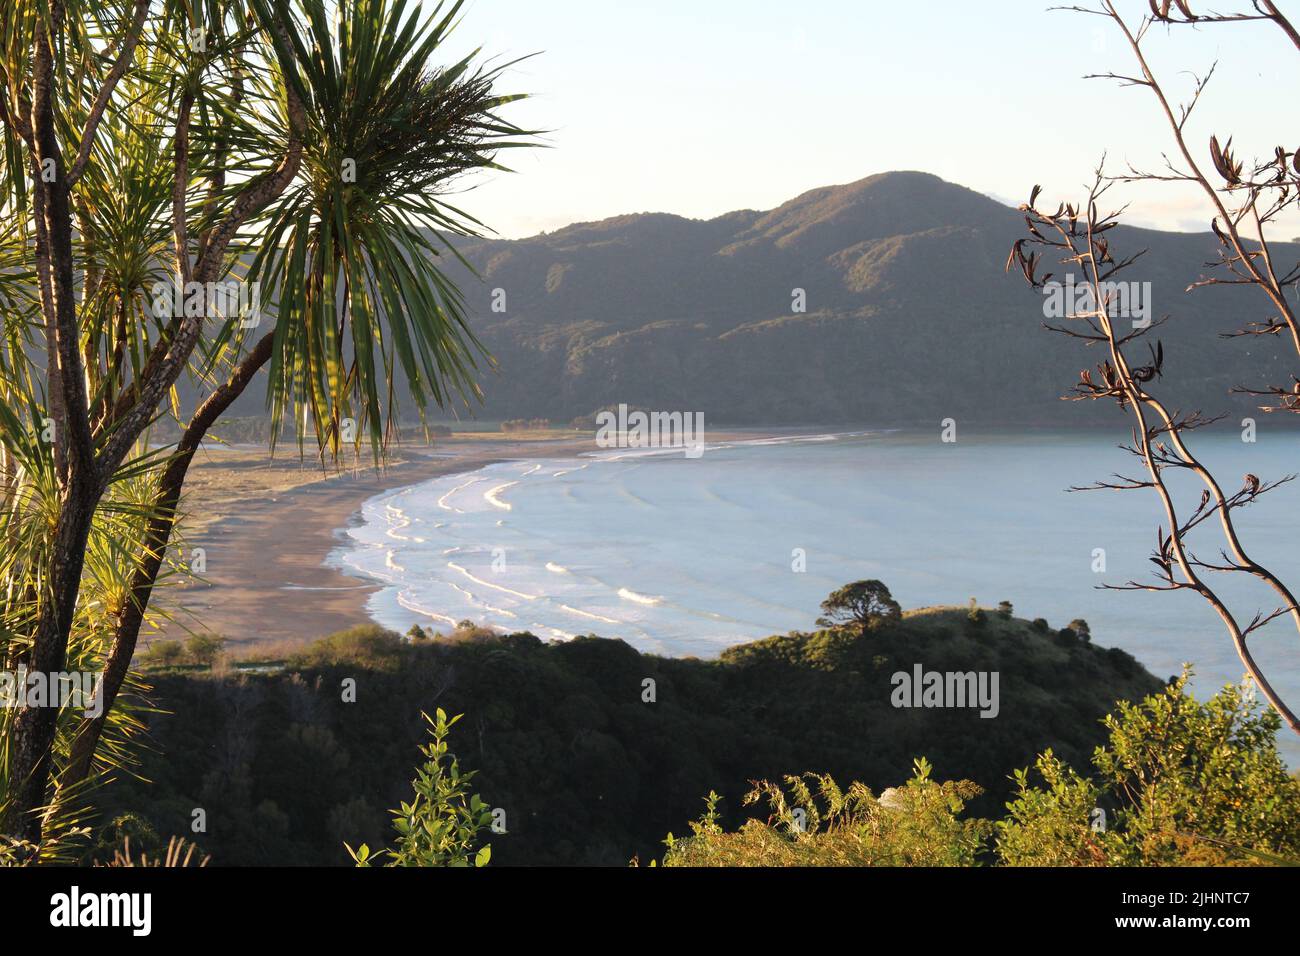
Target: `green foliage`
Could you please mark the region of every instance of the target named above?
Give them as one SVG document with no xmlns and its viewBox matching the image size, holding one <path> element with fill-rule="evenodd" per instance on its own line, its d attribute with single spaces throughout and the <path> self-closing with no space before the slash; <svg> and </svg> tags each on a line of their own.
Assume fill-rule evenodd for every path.
<svg viewBox="0 0 1300 956">
<path fill-rule="evenodd" d="M 217 662 L 223 652 L 226 642 L 224 637 L 202 633 L 196 633 L 187 640 L 185 646 L 185 655 L 195 664 L 211 667 Z"/>
<path fill-rule="evenodd" d="M 12 339 L 0 342 L 0 543 L 0 670 L 12 674 L 30 662 L 37 622 L 54 597 L 49 590 L 49 566 L 63 494 L 42 421 L 43 411 L 34 403 L 35 384 L 29 378 L 19 387 L 3 372 L 23 345 L 18 331 Z M 119 614 L 129 596 L 131 575 L 143 557 L 131 549 L 153 512 L 146 472 L 158 462 L 158 454 L 149 453 L 117 470 L 93 519 L 85 547 L 81 588 L 61 669 L 86 675 L 102 674 Z M 50 795 L 45 814 L 45 833 L 32 858 L 29 847 L 6 851 L 7 858 L 68 863 L 84 835 L 90 786 L 60 787 Z M 137 693 L 144 687 L 133 672 L 126 677 L 120 706 L 110 709 L 105 722 L 102 747 L 92 771 L 122 770 L 136 765 L 134 740 L 141 726 Z M 10 775 L 15 755 L 8 745 L 22 708 L 0 705 L 0 821 L 4 820 L 20 789 Z M 84 708 L 68 701 L 58 708 L 50 757 L 56 773 L 65 766 L 84 716 Z"/>
<path fill-rule="evenodd" d="M 144 661 L 149 664 L 166 667 L 178 664 L 184 659 L 185 649 L 182 643 L 177 640 L 168 639 L 152 642 L 143 654 Z"/>
<path fill-rule="evenodd" d="M 886 791 L 877 799 L 868 787 L 856 782 L 843 791 L 828 773 L 785 777 L 785 788 L 769 781 L 759 781 L 745 799 L 747 804 L 766 799 L 771 814 L 765 823 L 752 818 L 734 833 L 726 833 L 718 823 L 717 794 L 709 794 L 705 816 L 692 825 L 692 836 L 679 841 L 669 834 L 664 866 L 973 866 L 993 827 L 984 819 L 960 820 L 967 801 L 980 793 L 980 787 L 968 781 L 937 783 L 931 779 L 932 766 L 922 758 L 915 762 L 913 776 L 903 787 Z"/>
<path fill-rule="evenodd" d="M 288 422 L 337 456 L 342 441 L 369 442 L 377 461 L 395 437 L 400 396 L 417 410 L 478 398 L 477 366 L 490 363 L 468 326 L 462 293 L 444 272 L 445 259 L 463 263 L 450 240 L 471 237 L 482 225 L 446 201 L 454 179 L 499 168 L 498 155 L 528 135 L 498 114 L 517 98 L 494 89 L 507 62 L 478 66 L 477 50 L 462 59 L 445 55 L 463 2 L 421 4 L 407 0 L 250 0 L 238 3 L 146 4 L 134 28 L 125 3 L 69 5 L 65 16 L 50 20 L 50 4 L 23 1 L 5 7 L 3 96 L 14 104 L 31 103 L 38 80 L 31 54 L 37 23 L 51 32 L 53 138 L 46 148 L 74 163 L 77 133 L 86 130 L 85 153 L 32 202 L 28 179 L 34 158 L 13 122 L 0 123 L 0 308 L 0 668 L 31 659 L 101 674 L 110 649 L 136 640 L 127 603 L 165 583 L 177 550 L 154 540 L 175 515 L 162 470 L 181 463 L 146 427 L 146 419 L 166 419 L 171 441 L 197 403 L 215 397 L 238 361 L 250 375 L 264 355 L 271 421 L 261 434 L 226 421 L 234 435 L 276 439 Z M 51 742 L 40 725 L 20 753 L 51 774 L 40 855 L 46 861 L 86 809 L 66 772 L 82 773 L 70 747 L 84 717 L 63 707 Z M 205 280 L 239 280 L 276 319 L 262 349 L 251 348 L 246 311 L 195 301 L 212 315 L 170 315 L 157 290 L 191 269 Z M 91 764 L 91 777 L 132 765 L 142 684 L 129 673 L 108 713 Z M 0 714 L 0 821 L 31 812 L 39 794 L 22 793 L 12 778 L 31 773 L 8 748 L 16 719 L 28 725 L 30 710 L 5 707 Z M 53 315 L 41 315 L 40 299 L 72 305 L 75 326 L 62 336 L 81 357 L 84 398 L 63 396 L 54 364 Z M 206 638 L 181 649 L 163 642 L 147 658 L 167 666 L 187 659 L 209 667 L 221 649 Z M 46 245 L 59 288 L 39 294 L 35 275 L 38 246 Z M 283 821 L 273 802 L 256 806 L 269 836 Z M 75 562 L 53 544 L 56 532 L 70 536 Z M 102 81 L 116 49 L 123 55 L 110 83 Z M 147 610 L 146 633 L 163 613 L 155 600 Z M 200 25 L 202 49 L 186 39 Z M 164 561 L 157 581 L 149 558 Z"/>
<path fill-rule="evenodd" d="M 220 660 L 228 643 L 225 637 L 199 632 L 190 635 L 184 642 L 172 639 L 157 640 L 152 642 L 140 656 L 141 663 L 150 668 L 168 668 L 180 666 L 211 668 Z"/>
<path fill-rule="evenodd" d="M 114 818 L 97 832 L 95 842 L 89 853 L 90 861 L 110 859 L 119 852 L 127 852 L 130 846 L 140 853 L 157 855 L 165 850 L 165 844 L 151 824 L 137 813 L 124 813 Z"/>
<path fill-rule="evenodd" d="M 383 668 L 395 666 L 402 652 L 402 641 L 399 635 L 373 624 L 365 624 L 335 633 L 311 645 L 295 657 L 291 663 L 295 666 L 308 667 L 329 664 L 351 663 L 366 667 Z"/>
<path fill-rule="evenodd" d="M 986 789 L 968 807 L 977 816 L 995 817 L 1012 794 L 1009 771 L 1048 746 L 1079 767 L 1105 738 L 1101 720 L 1118 698 L 1139 699 L 1162 685 L 1124 653 L 1081 645 L 1065 648 L 1031 631 L 1026 621 L 992 617 L 984 632 L 968 633 L 963 608 L 914 610 L 863 635 L 855 627 L 786 634 L 728 649 L 714 660 L 663 658 L 639 652 L 622 642 L 588 637 L 553 643 L 531 636 L 465 632 L 418 643 L 372 628 L 355 629 L 319 642 L 280 668 L 256 673 L 156 672 L 154 702 L 168 713 L 149 716 L 151 749 L 140 772 L 150 783 L 123 776 L 104 793 L 106 817 L 133 809 L 149 819 L 159 834 L 186 832 L 195 805 L 210 811 L 204 847 L 218 865 L 338 865 L 341 841 L 377 843 L 388 826 L 383 809 L 406 797 L 413 752 L 427 738 L 420 710 L 465 713 L 476 787 L 507 813 L 510 834 L 493 839 L 493 864 L 615 864 L 661 856 L 663 835 L 696 815 L 700 795 L 716 789 L 727 828 L 743 823 L 747 782 L 811 768 L 882 791 L 911 775 L 915 755 L 925 753 L 943 779 L 971 779 Z M 946 671 L 996 671 L 1022 692 L 1005 696 L 996 722 L 951 709 L 897 710 L 890 705 L 891 674 L 919 663 Z M 338 687 L 352 677 L 360 689 L 355 703 L 341 703 Z M 657 703 L 642 702 L 641 682 L 649 676 L 657 683 Z"/>
<path fill-rule="evenodd" d="M 1008 804 L 1008 816 L 997 823 L 997 848 L 1000 861 L 1007 865 L 1063 866 L 1105 866 L 1107 834 L 1097 827 L 1105 808 L 1100 807 L 1101 791 L 1097 785 L 1079 775 L 1055 756 L 1050 748 L 1038 757 L 1034 767 L 1045 786 L 1036 788 L 1029 785 L 1029 770 L 1017 769 L 1013 775 L 1018 791 L 1016 799 Z"/>
<path fill-rule="evenodd" d="M 1045 786 L 1031 786 L 1028 771 L 1016 772 L 1017 795 L 998 831 L 998 852 L 1003 862 L 1015 865 L 1206 865 L 1259 862 L 1262 854 L 1283 858 L 1300 856 L 1300 781 L 1288 774 L 1274 743 L 1280 720 L 1274 711 L 1259 707 L 1252 692 L 1244 685 L 1229 685 L 1207 702 L 1199 703 L 1186 690 L 1187 672 L 1160 694 L 1149 696 L 1138 704 L 1124 702 L 1104 721 L 1110 740 L 1093 755 L 1094 779 L 1085 779 L 1047 752 L 1036 761 L 1035 770 Z M 1097 830 L 1095 807 L 1105 811 L 1107 827 Z"/>
<path fill-rule="evenodd" d="M 476 849 L 480 834 L 491 824 L 492 812 L 477 794 L 470 794 L 469 785 L 475 773 L 461 771 L 456 757 L 450 753 L 447 741 L 451 727 L 462 718 L 458 715 L 449 720 L 442 709 L 437 709 L 435 719 L 422 715 L 428 724 L 431 741 L 420 748 L 426 759 L 413 782 L 414 798 L 393 811 L 393 825 L 398 837 L 395 848 L 373 852 L 363 843 L 356 850 L 346 847 L 358 867 L 367 867 L 386 856 L 388 866 L 449 867 L 486 866 L 491 858 L 490 844 Z"/>
<path fill-rule="evenodd" d="M 1186 692 L 1187 674 L 1166 689 L 1135 704 L 1123 702 L 1104 721 L 1110 740 L 1093 754 L 1094 777 L 1083 777 L 1047 748 L 1033 766 L 1041 785 L 1031 785 L 1029 769 L 1014 772 L 1017 792 L 1002 820 L 961 819 L 967 802 L 980 792 L 971 782 L 935 784 L 927 761 L 917 760 L 914 776 L 903 788 L 887 790 L 877 799 L 865 785 L 856 782 L 843 792 L 826 773 L 785 777 L 785 788 L 766 781 L 756 784 L 746 803 L 765 798 L 771 812 L 765 823 L 752 818 L 730 833 L 721 824 L 716 793 L 708 795 L 706 812 L 684 840 L 668 835 L 664 866 L 777 866 L 976 865 L 984 860 L 992 836 L 996 863 L 1014 866 L 1158 866 L 1294 864 L 1300 854 L 1300 781 L 1288 774 L 1274 745 L 1280 721 L 1274 711 L 1260 708 L 1247 689 L 1232 684 L 1203 705 Z"/>
<path fill-rule="evenodd" d="M 475 63 L 476 52 L 441 65 L 464 0 L 422 8 L 405 0 L 357 0 L 334 7 L 325 0 L 296 0 L 303 10 L 303 28 L 290 35 L 301 71 L 288 78 L 304 101 L 306 116 L 302 175 L 291 185 L 266 221 L 264 242 L 248 273 L 280 293 L 268 386 L 274 438 L 286 422 L 312 422 L 319 446 L 337 453 L 345 439 L 360 443 L 367 432 L 377 455 L 396 426 L 399 396 L 408 397 L 422 419 L 427 406 L 479 398 L 478 366 L 487 356 L 468 326 L 461 290 L 444 274 L 444 259 L 459 260 L 449 238 L 475 235 L 480 223 L 446 201 L 447 183 L 468 172 L 503 168 L 495 160 L 501 150 L 524 145 L 528 133 L 502 118 L 498 111 L 521 96 L 497 94 L 494 87 L 508 61 L 484 67 Z M 358 424 L 355 436 L 346 436 L 342 423 L 349 418 Z M 267 110 L 280 110 L 279 101 L 267 95 Z"/>
<path fill-rule="evenodd" d="M 823 616 L 817 620 L 818 626 L 831 627 L 852 623 L 865 628 L 901 618 L 901 609 L 886 586 L 878 580 L 864 580 L 845 585 L 832 593 L 821 605 Z"/>
</svg>

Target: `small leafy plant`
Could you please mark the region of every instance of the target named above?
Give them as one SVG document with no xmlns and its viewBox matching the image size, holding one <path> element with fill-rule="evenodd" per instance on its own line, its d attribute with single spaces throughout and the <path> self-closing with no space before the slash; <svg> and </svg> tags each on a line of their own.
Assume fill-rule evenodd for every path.
<svg viewBox="0 0 1300 956">
<path fill-rule="evenodd" d="M 442 709 L 437 709 L 435 718 L 422 714 L 428 724 L 431 741 L 419 748 L 426 761 L 418 770 L 413 783 L 414 799 L 392 811 L 397 840 L 393 847 L 372 852 L 365 843 L 355 849 L 345 846 L 358 867 L 368 867 L 387 856 L 384 866 L 450 867 L 484 867 L 491 860 L 490 844 L 475 849 L 480 835 L 489 825 L 493 813 L 477 794 L 471 794 L 469 784 L 476 772 L 462 772 L 447 742 L 451 727 L 460 720 L 461 714 L 449 719 Z"/>
</svg>

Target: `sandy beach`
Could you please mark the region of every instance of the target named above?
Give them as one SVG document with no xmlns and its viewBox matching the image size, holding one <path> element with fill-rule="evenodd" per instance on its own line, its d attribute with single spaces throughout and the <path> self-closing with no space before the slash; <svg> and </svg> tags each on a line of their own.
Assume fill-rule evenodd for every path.
<svg viewBox="0 0 1300 956">
<path fill-rule="evenodd" d="M 377 586 L 326 565 L 327 556 L 341 543 L 340 535 L 358 516 L 363 502 L 376 494 L 454 473 L 473 471 L 498 461 L 569 457 L 597 449 L 594 437 L 507 437 L 494 433 L 439 439 L 435 447 L 402 447 L 399 455 L 378 473 L 367 461 L 341 472 L 281 454 L 273 460 L 265 449 L 240 446 L 202 451 L 190 471 L 179 544 L 188 563 L 201 548 L 204 570 L 193 576 L 178 575 L 157 590 L 151 618 L 156 626 L 143 640 L 183 639 L 196 632 L 223 636 L 235 656 L 277 645 L 286 648 L 311 642 L 342 629 L 371 622 L 364 607 Z M 711 433 L 709 441 L 772 438 L 774 431 Z M 154 616 L 159 608 L 166 609 L 169 619 Z"/>
<path fill-rule="evenodd" d="M 204 452 L 192 467 L 181 544 L 188 561 L 201 549 L 205 570 L 193 580 L 175 579 L 158 594 L 172 619 L 159 621 L 154 637 L 181 639 L 200 631 L 225 637 L 236 655 L 254 645 L 307 643 L 344 628 L 368 622 L 364 604 L 376 587 L 324 564 L 327 557 L 340 542 L 339 533 L 354 519 L 365 500 L 379 493 L 457 472 L 475 470 L 497 461 L 576 455 L 595 448 L 594 439 L 517 440 L 443 439 L 433 448 L 402 448 L 400 458 L 378 472 L 367 463 L 341 473 L 323 473 L 319 464 L 273 459 L 263 450 L 240 448 Z"/>
</svg>

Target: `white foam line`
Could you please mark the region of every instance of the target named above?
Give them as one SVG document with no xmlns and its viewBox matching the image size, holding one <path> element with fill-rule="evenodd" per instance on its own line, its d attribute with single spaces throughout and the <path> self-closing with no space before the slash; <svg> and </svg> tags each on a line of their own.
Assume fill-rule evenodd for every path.
<svg viewBox="0 0 1300 956">
<path fill-rule="evenodd" d="M 440 508 L 460 514 L 464 513 L 462 510 L 447 504 L 448 498 L 472 484 L 476 483 L 482 479 L 478 478 L 473 478 L 453 488 L 441 497 L 437 503 Z"/>
<path fill-rule="evenodd" d="M 424 543 L 424 539 L 416 536 L 409 536 L 398 534 L 396 529 L 402 529 L 411 525 L 412 521 L 403 515 L 402 518 L 401 523 L 389 528 L 385 532 L 386 536 L 395 540 L 420 543 Z M 402 515 L 400 509 L 389 509 L 399 515 Z"/>
<path fill-rule="evenodd" d="M 559 635 L 561 639 L 568 640 L 573 640 L 577 638 L 577 635 L 549 625 L 545 625 L 538 622 L 534 622 L 533 627 L 542 629 L 553 632 L 554 634 Z"/>
<path fill-rule="evenodd" d="M 468 590 L 459 586 L 452 582 L 447 582 L 452 587 L 463 595 L 464 595 L 468 602 L 476 607 L 481 608 L 490 612 L 501 614 L 513 618 L 518 618 L 515 614 L 506 609 L 495 607 L 483 601 Z"/>
<path fill-rule="evenodd" d="M 502 501 L 498 496 L 498 494 L 519 483 L 516 481 L 512 481 L 498 486 L 485 493 L 484 498 L 487 502 L 500 509 L 508 511 L 512 511 L 512 504 Z"/>
<path fill-rule="evenodd" d="M 619 624 L 622 622 L 606 617 L 577 609 L 561 603 L 559 607 L 566 611 L 579 616 L 615 625 Z"/>
<path fill-rule="evenodd" d="M 571 573 L 569 569 L 563 566 L 548 561 L 545 566 L 548 571 L 559 574 L 569 574 Z"/>
<path fill-rule="evenodd" d="M 578 467 L 566 469 L 553 473 L 552 477 L 559 477 L 589 468 L 591 463 L 589 462 Z"/>
<path fill-rule="evenodd" d="M 662 603 L 663 597 L 654 597 L 640 594 L 627 588 L 620 588 L 617 593 L 622 598 L 640 604 L 652 606 L 658 605 Z"/>
<path fill-rule="evenodd" d="M 433 612 L 411 601 L 404 596 L 404 592 L 400 592 L 397 596 L 397 600 L 400 606 L 417 613 L 424 615 L 433 619 L 443 621 L 455 627 L 458 621 L 450 617 Z"/>
<path fill-rule="evenodd" d="M 477 577 L 458 564 L 449 561 L 446 566 L 457 571 L 470 580 L 480 585 L 500 591 L 529 601 L 538 600 L 538 596 L 517 591 L 489 582 Z"/>
</svg>

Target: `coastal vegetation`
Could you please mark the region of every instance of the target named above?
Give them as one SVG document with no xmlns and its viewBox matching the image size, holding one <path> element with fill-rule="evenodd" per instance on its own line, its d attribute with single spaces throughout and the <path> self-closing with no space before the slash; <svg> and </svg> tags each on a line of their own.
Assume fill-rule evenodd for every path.
<svg viewBox="0 0 1300 956">
<path fill-rule="evenodd" d="M 415 629 L 404 639 L 371 625 L 342 632 L 257 672 L 157 665 L 149 671 L 158 708 L 148 719 L 152 746 L 139 775 L 107 787 L 89 859 L 111 852 L 127 837 L 145 854 L 164 851 L 164 834 L 186 832 L 215 865 L 312 864 L 405 865 L 563 864 L 699 866 L 1043 866 L 1282 865 L 1300 858 L 1300 781 L 1286 770 L 1275 745 L 1280 721 L 1247 684 L 1227 686 L 1202 703 L 1189 692 L 1189 671 L 1163 685 L 1122 652 L 1088 643 L 1076 632 L 995 614 L 974 625 L 967 608 L 933 608 L 741 645 L 715 661 L 659 659 L 595 636 L 547 644 L 528 634 L 498 635 L 468 625 L 437 639 Z M 942 671 L 995 666 L 1016 690 L 995 722 L 947 709 L 920 712 L 890 706 L 888 673 L 918 660 Z M 205 832 L 189 834 L 196 808 L 204 812 Z M 410 759 L 418 750 L 426 759 L 411 782 Z"/>
<path fill-rule="evenodd" d="M 26 862 L 55 862 L 78 833 L 89 787 L 133 761 L 130 739 L 141 726 L 127 702 L 136 683 L 132 663 L 157 587 L 193 570 L 176 552 L 175 536 L 190 464 L 214 427 L 246 392 L 268 411 L 271 444 L 290 426 L 298 449 L 335 462 L 345 448 L 381 464 L 405 408 L 423 422 L 429 409 L 470 403 L 481 394 L 477 374 L 490 360 L 467 325 L 463 296 L 443 265 L 457 256 L 449 237 L 471 238 L 484 225 L 447 201 L 448 188 L 463 174 L 499 169 L 498 153 L 533 140 L 501 113 L 520 97 L 497 88 L 505 64 L 447 53 L 463 3 L 414 4 L 405 0 L 280 0 L 187 4 L 129 0 L 18 0 L 0 14 L 0 209 L 0 302 L 6 318 L 0 348 L 0 668 L 46 674 L 70 671 L 101 675 L 96 715 L 65 707 L 29 706 L 0 708 L 0 833 Z"/>
<path fill-rule="evenodd" d="M 766 804 L 767 817 L 753 817 L 731 832 L 720 825 L 716 793 L 706 798 L 706 809 L 684 838 L 668 837 L 663 864 L 669 866 L 1102 866 L 1300 865 L 1300 781 L 1286 771 L 1274 744 L 1281 720 L 1273 710 L 1260 710 L 1251 690 L 1231 684 L 1203 704 L 1188 693 L 1185 674 L 1162 691 L 1135 702 L 1122 702 L 1104 721 L 1107 737 L 1081 773 L 1048 749 L 1030 767 L 1014 770 L 1015 792 L 999 819 L 984 819 L 963 813 L 982 788 L 969 780 L 935 782 L 929 762 L 919 757 L 911 779 L 878 795 L 858 781 L 842 789 L 829 774 L 788 775 L 781 784 L 759 781 L 743 799 L 747 805 Z"/>
<path fill-rule="evenodd" d="M 596 411 L 623 403 L 632 408 L 700 410 L 708 423 L 757 426 L 933 426 L 959 410 L 964 427 L 1105 427 L 1108 410 L 1059 402 L 1060 385 L 1081 367 L 1073 344 L 1027 331 L 1025 293 L 1001 276 L 1006 250 L 1025 227 L 1014 207 L 922 171 L 895 171 L 810 190 L 766 211 L 738 210 L 707 221 L 662 214 L 640 214 L 572 225 L 537 237 L 464 241 L 458 249 L 487 282 L 469 290 L 470 326 L 500 365 L 485 398 L 483 414 L 501 418 L 535 415 L 586 426 Z M 1213 234 L 1162 232 L 1119 226 L 1111 237 L 1117 246 L 1149 247 L 1142 269 L 1155 303 L 1179 302 L 1179 321 L 1162 329 L 1170 355 L 1177 351 L 1180 375 L 1165 385 L 1174 406 L 1197 407 L 1213 395 L 1215 407 L 1252 415 L 1256 402 L 1228 390 L 1260 367 L 1284 367 L 1285 345 L 1271 336 L 1219 340 L 1233 295 L 1222 287 L 1181 295 L 1216 251 Z M 510 289 L 510 312 L 492 312 L 489 291 Z M 1292 263 L 1300 254 L 1300 244 L 1278 242 L 1275 259 Z M 791 290 L 807 290 L 806 312 L 794 310 Z M 787 388 L 791 367 L 801 369 L 799 389 Z"/>
<path fill-rule="evenodd" d="M 1183 439 L 1219 419 L 1175 410 L 1217 388 L 1229 410 L 1300 412 L 1300 379 L 1277 376 L 1300 351 L 1300 323 L 1288 297 L 1300 270 L 1273 269 L 1298 249 L 1265 233 L 1300 206 L 1300 153 L 1282 147 L 1252 170 L 1215 136 L 1202 172 L 1134 36 L 1109 0 L 1099 10 L 1122 31 L 1189 167 L 1173 175 L 1200 187 L 1215 210 L 1203 235 L 1138 231 L 1097 210 L 1112 182 L 1101 173 L 1083 205 L 1018 209 L 922 172 L 885 173 L 804 193 L 777 207 L 693 220 L 659 213 L 616 217 L 507 241 L 448 200 L 464 174 L 502 170 L 501 151 L 534 146 L 537 135 L 502 116 L 520 96 L 499 89 L 508 62 L 448 55 L 464 2 L 401 0 L 10 0 L 0 25 L 0 688 L 0 863 L 126 866 L 1064 866 L 1291 865 L 1300 860 L 1300 783 L 1277 752 L 1279 729 L 1300 723 L 1256 663 L 1247 638 L 1300 610 L 1283 579 L 1248 555 L 1234 515 L 1292 478 L 1246 474 L 1239 490 L 1224 489 Z M 1249 677 L 1197 700 L 1190 670 L 1161 679 L 1085 622 L 1019 618 L 1011 602 L 903 609 L 880 579 L 851 581 L 825 598 L 814 626 L 726 648 L 714 659 L 660 657 L 593 633 L 557 641 L 468 621 L 401 634 L 367 623 L 300 645 L 273 633 L 266 599 L 205 584 L 207 549 L 187 547 L 190 531 L 227 534 L 226 568 L 250 551 L 229 511 L 188 512 L 193 491 L 224 484 L 227 509 L 260 494 L 271 502 L 351 466 L 417 465 L 383 484 L 507 457 L 528 442 L 543 460 L 559 437 L 588 448 L 604 411 L 765 425 L 835 423 L 962 428 L 1102 420 L 1110 401 L 1128 416 L 1142 475 L 1098 482 L 1092 489 L 1155 491 L 1167 523 L 1156 529 L 1156 580 L 1122 589 L 1196 592 L 1222 619 Z M 1138 239 L 1151 249 L 1141 281 L 1159 296 L 1203 285 L 1176 325 L 1116 326 L 1106 308 L 1044 317 L 1082 322 L 1064 332 L 1106 352 L 1096 370 L 1079 373 L 1071 343 L 1026 336 L 997 251 L 1015 239 L 1009 260 L 1038 292 L 1050 292 L 1035 246 L 1083 268 L 1094 306 Z M 10 698 L 17 675 L 92 677 L 95 691 L 73 702 Z M 371 586 L 317 586 L 277 573 L 265 585 L 299 612 Z M 1208 582 L 1211 572 L 1264 583 L 1277 609 L 1230 606 Z M 295 446 L 297 466 L 263 466 L 259 452 L 228 448 L 205 479 L 190 464 L 221 444 Z M 1222 314 L 1239 307 L 1229 284 L 1264 293 L 1274 312 L 1261 323 L 1224 331 Z M 396 455 L 401 443 L 483 442 L 474 455 Z M 479 505 L 499 528 L 524 513 L 497 495 L 516 481 L 488 490 Z M 476 601 L 463 610 L 404 601 L 433 621 L 502 610 Z M 1199 19 L 1165 0 L 1142 23 L 1178 27 Z M 201 627 L 219 601 L 247 619 L 220 635 Z M 1166 483 L 1166 472 L 1200 480 L 1186 507 Z M 618 589 L 636 613 L 676 599 Z M 1273 4 L 1258 0 L 1259 18 L 1300 39 Z M 1197 555 L 1190 536 L 1218 528 L 1224 540 Z M 1074 385 L 1078 405 L 1054 401 L 1064 373 Z M 288 507 L 267 521 L 277 536 L 296 518 Z M 869 567 L 890 557 L 861 534 Z M 171 612 L 201 618 L 183 640 Z M 942 515 L 947 539 L 962 548 L 961 526 Z M 175 604 L 157 598 L 179 581 L 190 588 Z M 1202 279 L 1201 262 L 1217 255 L 1220 279 Z M 562 604 L 583 621 L 619 622 Z M 620 531 L 594 520 L 591 541 Z M 520 626 L 567 635 L 521 614 Z"/>
<path fill-rule="evenodd" d="M 386 858 L 389 866 L 444 867 L 485 867 L 491 860 L 491 845 L 477 846 L 480 835 L 489 825 L 494 813 L 477 794 L 470 794 L 469 784 L 475 775 L 474 771 L 461 772 L 457 758 L 449 750 L 448 735 L 460 716 L 450 718 L 439 708 L 434 719 L 422 714 L 428 724 L 431 741 L 421 746 L 420 752 L 426 759 L 412 784 L 414 797 L 392 812 L 397 839 L 396 847 L 372 852 L 367 843 L 347 850 L 359 867 L 369 867 Z"/>
<path fill-rule="evenodd" d="M 1162 686 L 1127 653 L 1085 642 L 1069 629 L 1038 631 L 1027 621 L 990 614 L 976 627 L 964 607 L 911 610 L 867 628 L 852 625 L 779 635 L 728 649 L 716 660 L 664 658 L 640 653 L 621 641 L 588 636 L 564 642 L 464 628 L 439 639 L 400 636 L 370 625 L 342 632 L 277 662 L 244 671 L 233 662 L 214 668 L 152 666 L 148 742 L 138 775 L 122 775 L 99 795 L 101 826 L 128 815 L 160 839 L 176 833 L 195 840 L 217 865 L 348 863 L 343 845 L 386 846 L 389 811 L 411 801 L 412 760 L 428 735 L 423 713 L 464 714 L 450 741 L 463 766 L 475 770 L 474 790 L 495 811 L 504 833 L 488 832 L 494 864 L 622 864 L 662 856 L 664 836 L 697 816 L 702 794 L 721 793 L 720 822 L 731 827 L 743 823 L 748 782 L 812 770 L 882 790 L 911 777 L 915 759 L 923 755 L 942 779 L 974 781 L 982 789 L 968 803 L 974 815 L 993 819 L 1017 791 L 1011 775 L 1049 749 L 1072 766 L 1084 767 L 1107 735 L 1101 721 L 1121 699 L 1142 700 Z M 998 671 L 1003 692 L 999 716 L 989 721 L 970 708 L 899 709 L 891 703 L 894 675 L 919 665 L 942 672 Z M 206 815 L 206 833 L 190 830 L 196 808 Z"/>
</svg>

